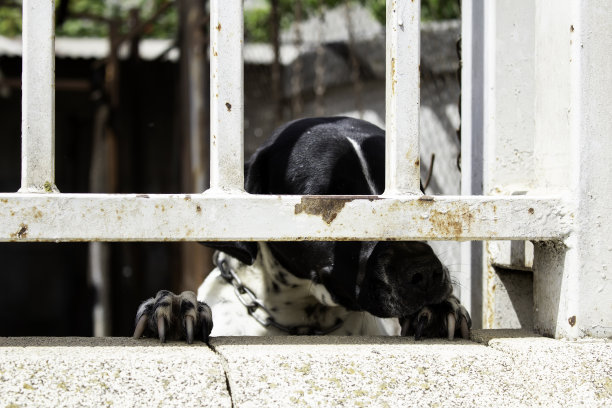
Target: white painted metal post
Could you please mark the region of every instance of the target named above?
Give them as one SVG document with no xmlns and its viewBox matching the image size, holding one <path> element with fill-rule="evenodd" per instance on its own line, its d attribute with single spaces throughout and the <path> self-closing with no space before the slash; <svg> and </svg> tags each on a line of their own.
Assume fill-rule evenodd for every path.
<svg viewBox="0 0 612 408">
<path fill-rule="evenodd" d="M 612 93 L 611 58 L 612 40 L 607 30 L 612 23 L 612 11 L 605 0 L 540 0 L 536 5 L 536 147 L 538 181 L 541 188 L 566 190 L 574 207 L 575 224 L 569 236 L 562 242 L 555 244 L 536 244 L 534 254 L 534 326 L 539 332 L 556 337 L 576 338 L 585 336 L 612 337 L 612 282 L 608 268 L 612 265 L 612 218 L 608 216 L 612 211 L 612 173 L 608 164 L 612 153 L 612 123 L 610 119 L 610 97 Z"/>
<path fill-rule="evenodd" d="M 483 141 L 483 192 L 487 195 L 524 195 L 533 191 L 535 162 L 534 155 L 535 125 L 535 40 L 534 36 L 535 18 L 535 5 L 533 0 L 498 0 L 487 5 L 484 42 L 488 44 L 484 52 L 488 54 L 485 79 L 485 114 L 486 136 Z M 524 289 L 518 290 L 514 299 L 510 299 L 502 277 L 507 276 L 512 280 L 517 280 L 517 272 L 513 272 L 511 276 L 499 273 L 499 267 L 503 267 L 505 271 L 514 270 L 528 271 L 532 264 L 534 247 L 527 241 L 487 241 L 485 245 L 483 283 L 484 291 L 483 312 L 483 328 L 532 328 L 532 285 L 526 280 Z M 518 310 L 528 310 L 528 316 L 519 316 Z"/>
<path fill-rule="evenodd" d="M 486 16 L 485 9 L 488 4 L 483 0 L 462 0 L 462 37 L 461 122 L 461 192 L 462 196 L 482 195 L 483 167 L 483 154 L 485 90 L 485 41 L 487 37 L 485 33 L 485 20 Z M 478 328 L 482 327 L 482 262 L 483 246 L 481 242 L 463 242 L 461 246 L 461 274 L 459 279 L 460 297 L 462 302 L 471 313 L 474 327 Z"/>
<path fill-rule="evenodd" d="M 211 190 L 220 189 L 230 191 L 244 191 L 244 156 L 243 149 L 244 103 L 243 32 L 243 0 L 212 0 L 210 4 L 211 40 L 210 56 L 211 64 L 211 119 L 210 152 L 211 163 L 210 182 Z"/>
<path fill-rule="evenodd" d="M 55 89 L 54 30 L 54 0 L 23 0 L 23 37 L 22 108 L 22 175 L 20 192 L 52 192 L 57 190 L 54 184 L 55 168 Z"/>
<path fill-rule="evenodd" d="M 420 1 L 394 0 L 386 0 L 386 45 L 387 49 L 386 60 L 386 181 L 385 194 L 420 194 L 419 124 L 420 90 Z"/>
</svg>

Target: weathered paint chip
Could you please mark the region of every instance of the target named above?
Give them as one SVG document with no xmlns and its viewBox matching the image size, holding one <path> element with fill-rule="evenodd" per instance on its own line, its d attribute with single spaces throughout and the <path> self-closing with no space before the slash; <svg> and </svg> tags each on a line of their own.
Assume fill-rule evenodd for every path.
<svg viewBox="0 0 612 408">
<path fill-rule="evenodd" d="M 323 197 L 303 196 L 299 204 L 296 204 L 294 213 L 297 215 L 303 212 L 310 215 L 319 215 L 328 224 L 330 225 L 344 207 L 347 202 L 354 201 L 351 199 L 327 198 Z"/>
</svg>

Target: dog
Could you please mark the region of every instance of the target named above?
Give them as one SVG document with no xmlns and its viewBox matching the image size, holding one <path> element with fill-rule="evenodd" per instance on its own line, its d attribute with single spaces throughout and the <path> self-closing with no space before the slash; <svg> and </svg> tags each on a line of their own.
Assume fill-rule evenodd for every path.
<svg viewBox="0 0 612 408">
<path fill-rule="evenodd" d="M 427 243 L 415 241 L 301 241 L 297 242 L 208 242 L 203 244 L 218 250 L 215 256 L 216 267 L 204 281 L 197 293 L 187 292 L 177 295 L 165 290 L 142 303 L 137 311 L 135 337 L 158 337 L 162 342 L 168 339 L 182 339 L 190 343 L 196 338 L 207 342 L 210 336 L 241 335 L 289 335 L 312 334 L 351 335 L 414 335 L 416 339 L 427 337 L 468 338 L 471 321 L 469 314 L 452 293 L 450 274 Z M 245 190 L 253 194 L 336 195 L 378 195 L 383 193 L 385 173 L 385 131 L 366 121 L 345 117 L 297 119 L 277 129 L 269 140 L 257 150 L 245 165 Z"/>
</svg>

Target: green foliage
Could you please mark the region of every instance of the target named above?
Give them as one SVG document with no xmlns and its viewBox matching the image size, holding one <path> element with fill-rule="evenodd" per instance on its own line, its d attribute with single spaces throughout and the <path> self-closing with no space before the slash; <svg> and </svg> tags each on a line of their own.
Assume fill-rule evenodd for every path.
<svg viewBox="0 0 612 408">
<path fill-rule="evenodd" d="M 107 25 L 100 22 L 84 19 L 74 19 L 68 18 L 62 26 L 57 28 L 56 32 L 56 36 L 84 37 L 101 37 L 108 35 L 108 29 Z M 70 13 L 87 13 L 92 15 L 107 16 L 106 9 L 107 7 L 104 0 L 70 0 Z M 59 4 L 59 1 L 56 1 L 56 8 Z"/>
<path fill-rule="evenodd" d="M 460 4 L 459 0 L 421 0 L 421 17 L 423 21 L 455 19 L 460 18 Z M 384 24 L 386 19 L 386 0 L 360 0 L 360 3 L 365 4 L 370 10 L 376 19 L 382 24 Z"/>
<path fill-rule="evenodd" d="M 86 15 L 110 19 L 115 18 L 124 23 L 120 30 L 125 33 L 128 29 L 126 23 L 130 8 L 137 7 L 140 11 L 140 20 L 145 20 L 163 3 L 168 0 L 70 0 L 70 15 Z M 97 19 L 85 18 L 68 18 L 61 27 L 57 27 L 56 36 L 81 37 L 103 37 L 108 35 L 108 24 Z M 176 7 L 172 6 L 144 33 L 144 37 L 153 37 L 168 38 L 174 36 L 178 22 Z M 22 29 L 21 18 L 21 7 L 0 6 L 0 35 L 11 37 L 20 35 Z M 22 5 L 22 0 L 13 0 L 11 4 Z M 56 0 L 56 8 L 61 2 L 66 0 Z"/>
<path fill-rule="evenodd" d="M 457 0 L 422 0 L 422 5 L 421 16 L 423 21 L 434 20 L 440 20 L 455 19 L 460 17 L 460 2 Z"/>
<path fill-rule="evenodd" d="M 0 7 L 0 35 L 11 37 L 15 36 L 20 35 L 22 29 L 21 12 L 20 8 L 6 7 Z"/>
<path fill-rule="evenodd" d="M 270 41 L 270 32 L 269 27 L 270 13 L 269 0 L 268 7 L 254 10 L 249 10 L 245 12 L 245 28 L 247 39 L 253 41 L 266 42 Z M 459 18 L 460 14 L 460 7 L 459 0 L 422 0 L 421 5 L 421 18 L 425 21 L 451 19 Z M 318 13 L 322 12 L 326 9 L 333 8 L 346 3 L 346 0 L 302 0 L 302 18 L 307 18 Z M 279 0 L 279 4 L 280 24 L 281 28 L 287 28 L 295 21 L 296 7 L 295 0 Z M 386 0 L 348 0 L 352 2 L 361 4 L 368 8 L 376 19 L 383 25 L 386 19 Z"/>
<path fill-rule="evenodd" d="M 109 18 L 113 17 L 126 21 L 129 8 L 138 7 L 141 12 L 140 18 L 144 20 L 149 17 L 154 10 L 166 0 L 70 0 L 70 13 L 85 13 Z M 270 0 L 265 8 L 245 11 L 245 34 L 248 41 L 259 42 L 268 42 L 270 38 Z M 57 31 L 58 36 L 86 37 L 91 36 L 99 37 L 108 35 L 108 27 L 105 23 L 88 19 L 70 18 Z M 460 16 L 459 0 L 422 0 L 422 19 L 426 21 L 456 18 Z M 147 37 L 169 38 L 175 36 L 178 20 L 176 7 L 172 6 L 143 36 Z M 0 6 L 0 35 L 12 37 L 21 34 L 21 10 L 17 7 Z M 302 18 L 304 19 L 322 12 L 326 9 L 345 4 L 347 0 L 302 0 Z M 295 20 L 296 4 L 295 0 L 279 0 L 280 29 L 288 28 Z M 384 24 L 385 18 L 385 0 L 350 0 L 366 6 L 377 20 Z M 13 4 L 21 5 L 21 0 L 14 0 Z M 127 27 L 123 26 L 123 32 L 127 31 Z"/>
<path fill-rule="evenodd" d="M 250 42 L 266 42 L 270 39 L 269 21 L 270 15 L 269 10 L 263 9 L 256 9 L 252 10 L 246 11 L 244 16 L 245 34 L 246 40 Z"/>
<path fill-rule="evenodd" d="M 381 24 L 385 24 L 386 16 L 386 4 L 385 0 L 366 0 L 367 5 L 373 15 Z"/>
</svg>

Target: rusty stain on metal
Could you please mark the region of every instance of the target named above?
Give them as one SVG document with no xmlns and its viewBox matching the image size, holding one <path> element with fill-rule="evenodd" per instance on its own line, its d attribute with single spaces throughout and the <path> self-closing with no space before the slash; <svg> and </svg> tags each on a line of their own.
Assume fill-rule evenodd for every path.
<svg viewBox="0 0 612 408">
<path fill-rule="evenodd" d="M 392 81 L 391 79 L 392 90 L 392 94 L 395 95 L 395 87 L 397 83 L 395 62 L 395 58 L 392 58 L 391 61 L 391 75 Z"/>
<path fill-rule="evenodd" d="M 20 224 L 20 228 L 16 233 L 12 234 L 11 233 L 11 238 L 17 238 L 22 239 L 27 237 L 28 226 L 26 224 L 22 223 Z"/>
<path fill-rule="evenodd" d="M 186 195 L 184 198 L 185 201 L 189 201 L 191 200 L 191 196 L 190 195 Z"/>
<path fill-rule="evenodd" d="M 219 22 L 218 25 L 216 27 L 217 30 L 220 31 L 221 31 L 222 26 L 221 25 Z"/>
<path fill-rule="evenodd" d="M 228 112 L 231 112 L 232 106 L 228 101 L 225 105 L 227 109 Z"/>
<path fill-rule="evenodd" d="M 572 316 L 568 319 L 568 323 L 569 323 L 571 327 L 574 327 L 576 323 L 576 316 L 574 316 L 576 315 Z"/>
<path fill-rule="evenodd" d="M 486 289 L 486 297 L 483 301 L 484 307 L 484 324 L 487 325 L 482 328 L 490 329 L 494 328 L 495 322 L 495 294 L 496 290 L 495 277 L 496 274 L 493 266 L 490 262 L 486 262 L 486 282 L 484 282 Z M 488 255 L 486 259 L 491 260 L 491 249 L 488 243 L 485 243 L 485 249 Z"/>
<path fill-rule="evenodd" d="M 344 207 L 347 202 L 353 201 L 354 198 L 328 198 L 320 196 L 303 196 L 300 203 L 295 205 L 294 213 L 296 214 L 305 213 L 311 215 L 319 215 L 328 224 L 330 225 Z"/>
<path fill-rule="evenodd" d="M 196 212 L 200 213 L 201 211 L 201 207 L 200 205 L 196 205 Z"/>
<path fill-rule="evenodd" d="M 533 208 L 529 208 L 528 210 L 529 214 L 534 214 L 534 209 Z"/>
<path fill-rule="evenodd" d="M 423 195 L 418 198 L 419 201 L 430 202 L 434 202 L 435 200 L 436 199 L 432 196 L 427 195 Z"/>
<path fill-rule="evenodd" d="M 144 198 L 150 198 L 148 194 L 139 194 L 135 197 Z"/>
<path fill-rule="evenodd" d="M 463 209 L 450 209 L 449 211 L 443 212 L 436 210 L 432 211 L 429 217 L 429 219 L 437 235 L 441 234 L 446 235 L 452 235 L 459 238 L 463 232 L 463 227 L 464 223 L 469 227 L 473 219 L 473 215 L 470 211 Z"/>
</svg>

